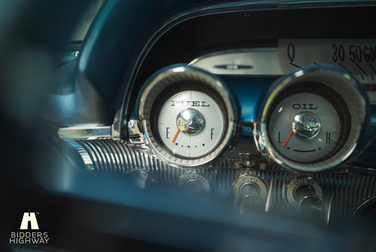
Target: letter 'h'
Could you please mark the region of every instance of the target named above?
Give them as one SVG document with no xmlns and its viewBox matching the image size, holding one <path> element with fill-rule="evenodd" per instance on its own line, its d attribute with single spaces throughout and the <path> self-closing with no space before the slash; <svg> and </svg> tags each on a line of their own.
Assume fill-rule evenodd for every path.
<svg viewBox="0 0 376 252">
<path fill-rule="evenodd" d="M 30 221 L 31 225 L 31 229 L 34 230 L 38 230 L 39 228 L 37 221 L 36 216 L 34 212 L 25 212 L 23 216 L 22 222 L 21 223 L 20 230 L 27 230 L 28 228 L 28 224 Z"/>
</svg>

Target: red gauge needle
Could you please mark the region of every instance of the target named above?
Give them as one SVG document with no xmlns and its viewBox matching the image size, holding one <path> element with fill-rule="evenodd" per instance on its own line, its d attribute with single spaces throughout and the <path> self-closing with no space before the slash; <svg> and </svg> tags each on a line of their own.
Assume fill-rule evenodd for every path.
<svg viewBox="0 0 376 252">
<path fill-rule="evenodd" d="M 291 131 L 289 135 L 283 144 L 282 147 L 286 147 L 284 146 L 286 145 L 293 134 L 293 131 Z"/>
<path fill-rule="evenodd" d="M 171 142 L 173 143 L 177 137 L 179 132 L 181 131 L 178 129 L 173 138 Z"/>
</svg>

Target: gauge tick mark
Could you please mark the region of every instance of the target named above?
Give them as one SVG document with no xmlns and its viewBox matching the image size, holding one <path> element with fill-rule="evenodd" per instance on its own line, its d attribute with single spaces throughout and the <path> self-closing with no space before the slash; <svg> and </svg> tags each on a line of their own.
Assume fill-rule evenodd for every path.
<svg viewBox="0 0 376 252">
<path fill-rule="evenodd" d="M 373 66 L 369 63 L 369 65 L 372 69 L 375 74 L 376 74 L 376 72 Z"/>
<path fill-rule="evenodd" d="M 295 152 L 312 152 L 316 151 L 316 149 L 310 150 L 298 150 L 294 149 Z"/>
<path fill-rule="evenodd" d="M 337 64 L 339 65 L 344 69 L 350 73 L 351 73 L 349 70 L 340 63 Z"/>
<path fill-rule="evenodd" d="M 301 67 L 291 62 L 290 61 L 290 65 L 295 66 L 297 68 L 301 68 Z"/>
<path fill-rule="evenodd" d="M 315 62 L 313 62 L 314 64 L 320 67 L 322 67 L 322 66 Z"/>
<path fill-rule="evenodd" d="M 358 63 L 355 63 L 358 68 L 363 72 L 363 74 L 367 75 L 367 73 L 362 69 Z M 364 77 L 362 76 L 363 81 L 364 79 Z"/>
</svg>

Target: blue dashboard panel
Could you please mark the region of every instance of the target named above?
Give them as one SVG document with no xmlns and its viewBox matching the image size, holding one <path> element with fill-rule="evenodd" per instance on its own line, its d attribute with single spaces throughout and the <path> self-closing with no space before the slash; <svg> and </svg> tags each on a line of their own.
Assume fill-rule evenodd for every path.
<svg viewBox="0 0 376 252">
<path fill-rule="evenodd" d="M 239 121 L 241 124 L 246 123 L 253 123 L 258 121 L 261 117 L 262 110 L 262 106 L 265 101 L 269 89 L 272 85 L 280 76 L 256 76 L 258 75 L 251 76 L 227 75 L 223 75 L 219 77 L 221 77 L 230 88 L 233 92 L 236 98 L 239 105 L 240 111 L 240 119 Z"/>
<path fill-rule="evenodd" d="M 371 105 L 370 114 L 370 125 L 375 126 L 376 126 L 376 105 Z"/>
</svg>

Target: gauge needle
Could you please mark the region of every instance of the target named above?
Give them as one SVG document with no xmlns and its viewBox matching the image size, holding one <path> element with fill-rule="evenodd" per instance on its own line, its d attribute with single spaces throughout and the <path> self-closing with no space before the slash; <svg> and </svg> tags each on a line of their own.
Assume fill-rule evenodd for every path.
<svg viewBox="0 0 376 252">
<path fill-rule="evenodd" d="M 284 146 L 286 145 L 293 134 L 293 131 L 291 131 L 289 135 L 283 144 L 282 147 L 286 147 Z"/>
<path fill-rule="evenodd" d="M 180 132 L 180 129 L 178 129 L 173 138 L 171 142 L 173 143 L 177 137 L 179 132 Z"/>
</svg>

